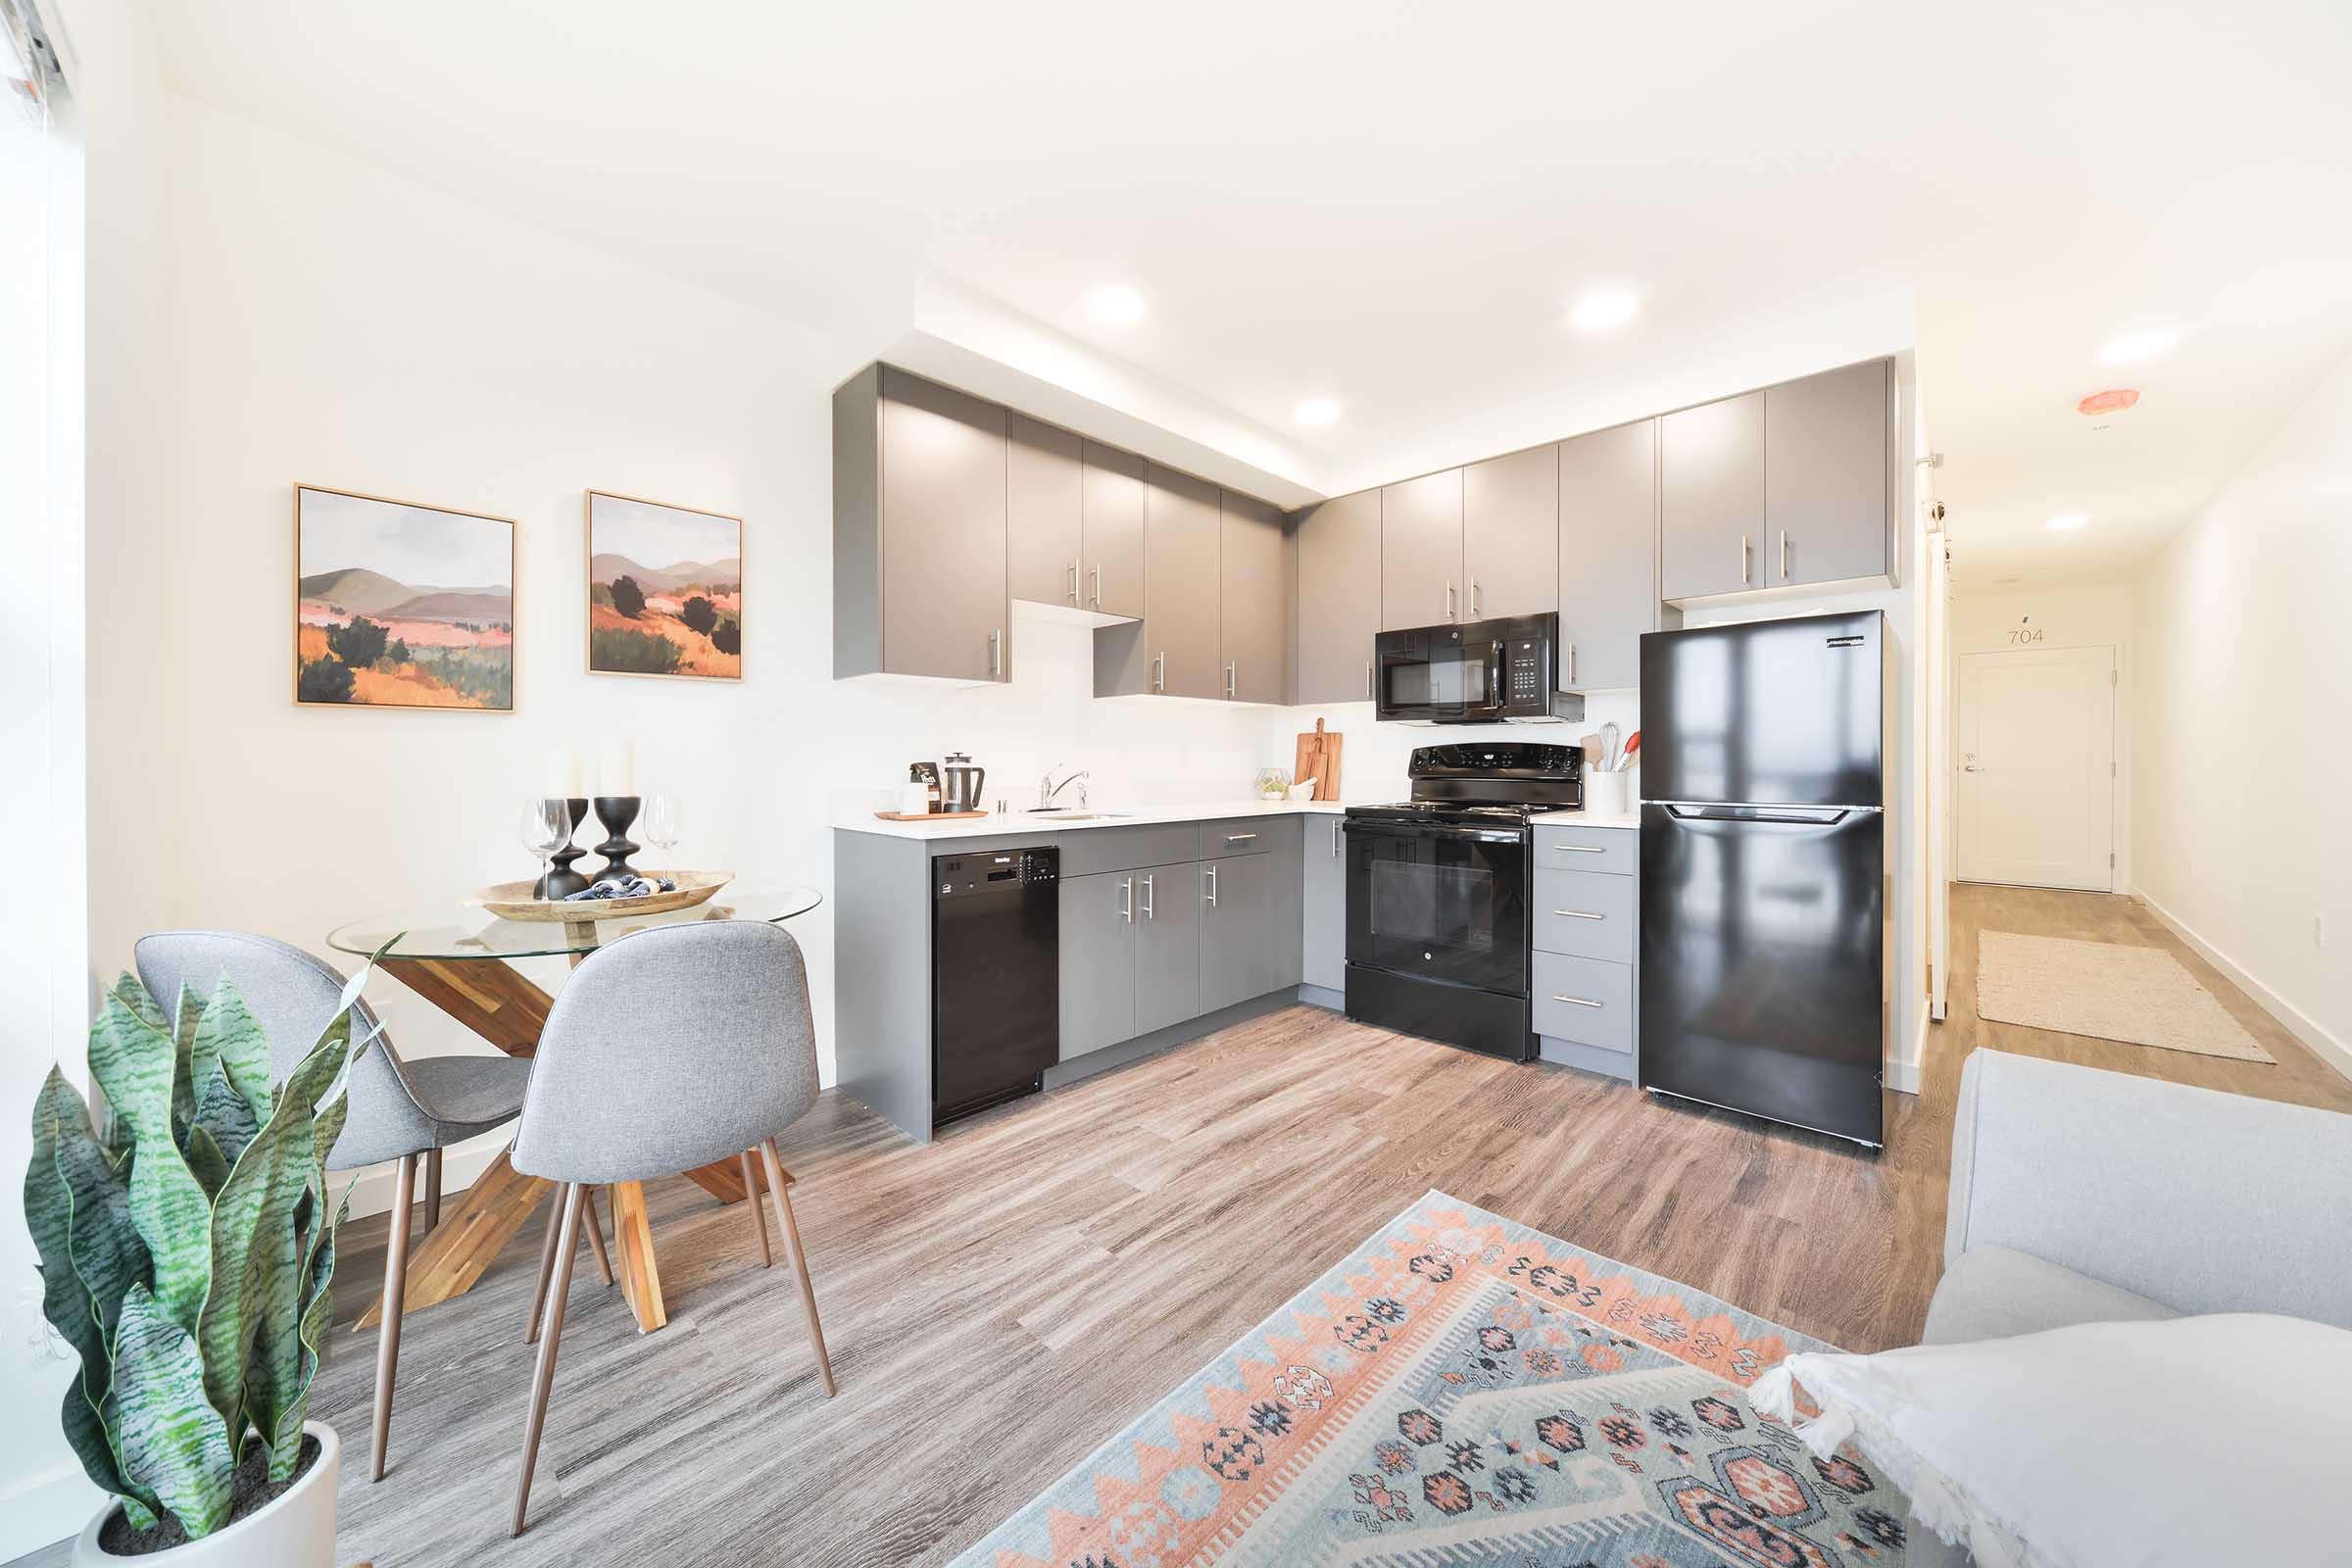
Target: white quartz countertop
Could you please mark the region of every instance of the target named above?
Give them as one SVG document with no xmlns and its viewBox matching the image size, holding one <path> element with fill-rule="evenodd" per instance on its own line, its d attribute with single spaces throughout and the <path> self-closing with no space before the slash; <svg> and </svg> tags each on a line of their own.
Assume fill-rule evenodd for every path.
<svg viewBox="0 0 2352 1568">
<path fill-rule="evenodd" d="M 833 825 L 838 830 L 922 840 L 944 840 L 1032 832 L 1064 832 L 1095 828 L 1134 827 L 1245 817 L 1341 813 L 1347 808 L 1340 802 L 1265 802 L 1250 800 L 1166 806 L 1100 808 L 1104 814 L 1075 817 L 1052 812 L 1015 811 L 941 822 L 885 820 L 870 814 L 840 817 Z"/>
<path fill-rule="evenodd" d="M 1344 813 L 1347 802 L 1263 802 L 1248 800 L 1165 806 L 1102 808 L 1105 814 L 1078 817 L 1047 812 L 1020 811 L 946 821 L 891 821 L 865 813 L 841 817 L 833 825 L 838 830 L 929 841 L 1022 833 L 1142 826 L 1247 817 Z M 1638 830 L 1641 821 L 1637 812 L 1601 812 L 1568 809 L 1535 814 L 1535 824 L 1627 830 Z"/>
</svg>

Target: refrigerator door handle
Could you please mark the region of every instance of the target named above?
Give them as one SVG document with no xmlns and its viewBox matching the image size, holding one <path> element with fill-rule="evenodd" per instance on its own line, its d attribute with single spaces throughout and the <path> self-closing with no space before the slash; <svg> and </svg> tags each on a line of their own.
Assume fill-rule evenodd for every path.
<svg viewBox="0 0 2352 1568">
<path fill-rule="evenodd" d="M 1843 807 L 1815 808 L 1786 807 L 1694 806 L 1670 804 L 1665 807 L 1669 814 L 1679 819 L 1774 823 L 1795 825 L 1835 825 L 1860 808 Z"/>
</svg>

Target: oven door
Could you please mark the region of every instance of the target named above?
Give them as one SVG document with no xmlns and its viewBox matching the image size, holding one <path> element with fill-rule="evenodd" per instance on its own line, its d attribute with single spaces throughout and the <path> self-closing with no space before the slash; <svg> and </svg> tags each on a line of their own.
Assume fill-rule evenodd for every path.
<svg viewBox="0 0 2352 1568">
<path fill-rule="evenodd" d="M 1382 633 L 1376 640 L 1375 666 L 1377 716 L 1380 720 L 1430 722 L 1470 722 L 1497 717 L 1503 682 L 1503 649 L 1491 639 L 1466 637 L 1462 626 L 1446 625 Z"/>
<path fill-rule="evenodd" d="M 1517 997 L 1527 995 L 1530 860 L 1527 836 L 1515 829 L 1387 822 L 1349 818 L 1348 822 L 1347 957 L 1350 963 Z"/>
</svg>

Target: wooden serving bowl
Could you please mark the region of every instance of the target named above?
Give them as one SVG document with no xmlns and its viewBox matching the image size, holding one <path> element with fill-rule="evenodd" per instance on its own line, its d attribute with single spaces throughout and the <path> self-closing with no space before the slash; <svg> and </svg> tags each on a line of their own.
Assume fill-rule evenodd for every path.
<svg viewBox="0 0 2352 1568">
<path fill-rule="evenodd" d="M 653 880 L 664 875 L 677 883 L 676 890 L 633 898 L 572 901 L 532 898 L 537 879 L 498 884 L 480 890 L 466 902 L 507 920 L 575 924 L 673 911 L 707 903 L 734 878 L 731 871 L 676 871 L 639 872 Z"/>
</svg>

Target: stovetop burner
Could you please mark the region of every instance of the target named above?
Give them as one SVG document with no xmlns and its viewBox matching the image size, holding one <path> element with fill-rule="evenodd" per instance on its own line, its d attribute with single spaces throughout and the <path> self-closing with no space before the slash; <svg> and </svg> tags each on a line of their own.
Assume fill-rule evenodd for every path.
<svg viewBox="0 0 2352 1568">
<path fill-rule="evenodd" d="M 1497 743 L 1480 746 L 1446 745 L 1415 749 L 1408 769 L 1413 799 L 1405 803 L 1348 808 L 1348 814 L 1406 820 L 1526 823 L 1535 813 L 1582 806 L 1582 755 L 1577 747 L 1519 743 Z"/>
</svg>

